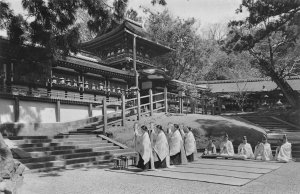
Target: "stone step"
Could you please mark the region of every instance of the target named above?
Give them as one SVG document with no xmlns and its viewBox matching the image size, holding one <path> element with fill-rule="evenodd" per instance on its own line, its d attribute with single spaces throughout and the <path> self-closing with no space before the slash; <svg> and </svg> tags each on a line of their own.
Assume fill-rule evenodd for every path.
<svg viewBox="0 0 300 194">
<path fill-rule="evenodd" d="M 96 161 L 90 162 L 79 163 L 69 164 L 65 166 L 65 169 L 69 169 L 84 168 L 89 168 L 101 166 L 102 167 L 109 168 L 114 166 L 114 164 L 110 161 L 112 160 L 100 160 Z"/>
<path fill-rule="evenodd" d="M 27 152 L 43 151 L 48 151 L 63 150 L 70 149 L 74 149 L 77 147 L 75 146 L 50 146 L 46 147 L 38 147 L 22 148 L 22 149 Z"/>
<path fill-rule="evenodd" d="M 66 137 L 71 138 L 69 137 L 78 138 L 85 138 L 92 137 L 96 137 L 96 135 L 90 134 L 73 134 L 70 133 L 66 134 L 61 134 L 53 137 L 55 138 L 59 138 Z"/>
<path fill-rule="evenodd" d="M 110 155 L 106 152 L 85 152 L 83 153 L 76 153 L 63 155 L 57 156 L 58 158 L 62 160 L 69 159 L 84 158 L 88 157 L 101 156 L 108 156 Z"/>
<path fill-rule="evenodd" d="M 81 137 L 71 136 L 69 137 L 59 137 L 54 139 L 54 140 L 58 139 L 56 140 L 62 140 L 77 141 L 82 141 L 86 140 L 87 141 L 92 140 L 99 139 L 99 138 L 95 136 L 85 137 Z"/>
<path fill-rule="evenodd" d="M 93 150 L 94 152 L 109 151 L 119 149 L 121 149 L 117 146 L 113 146 L 112 144 L 112 146 L 98 147 L 94 147 Z"/>
<path fill-rule="evenodd" d="M 93 134 L 93 131 L 73 131 L 69 133 L 73 135 L 78 135 L 89 134 Z"/>
<path fill-rule="evenodd" d="M 13 140 L 30 139 L 49 139 L 49 137 L 47 136 L 9 136 L 8 139 Z"/>
<path fill-rule="evenodd" d="M 65 169 L 65 165 L 63 165 L 61 166 L 48 167 L 42 168 L 30 169 L 25 172 L 25 174 L 30 173 L 37 173 L 46 172 L 59 171 L 63 169 Z"/>
<path fill-rule="evenodd" d="M 92 149 L 88 148 L 84 149 L 72 149 L 60 150 L 52 151 L 36 152 L 29 152 L 31 156 L 32 157 L 34 158 L 39 157 L 50 156 L 63 155 L 68 154 L 77 153 L 92 152 Z"/>
<path fill-rule="evenodd" d="M 111 160 L 112 156 L 110 155 L 104 155 L 100 156 L 86 157 L 82 158 L 68 159 L 65 160 L 65 164 L 67 165 L 79 163 L 86 163 L 95 162 L 103 160 Z"/>
<path fill-rule="evenodd" d="M 93 144 L 88 143 L 84 144 L 77 145 L 78 147 L 79 148 L 91 148 L 100 147 L 111 146 L 114 144 L 110 143 L 97 143 Z"/>
<path fill-rule="evenodd" d="M 59 146 L 61 146 L 61 143 L 29 143 L 27 144 L 21 144 L 17 146 L 20 148 L 29 148 L 44 147 Z"/>
<path fill-rule="evenodd" d="M 62 167 L 66 164 L 65 163 L 64 161 L 50 161 L 46 162 L 32 163 L 28 163 L 24 165 L 30 169 L 30 170 L 33 169 L 49 168 L 50 167 Z"/>
<path fill-rule="evenodd" d="M 54 156 L 47 156 L 43 157 L 33 158 L 19 159 L 20 162 L 24 164 L 29 163 L 41 163 L 51 161 L 55 161 L 56 159 L 56 157 Z"/>
<path fill-rule="evenodd" d="M 20 144 L 29 144 L 44 143 L 50 143 L 55 142 L 55 143 L 59 142 L 59 140 L 55 141 L 54 141 L 51 139 L 22 139 L 20 140 L 12 140 L 14 143 L 19 145 Z"/>
</svg>

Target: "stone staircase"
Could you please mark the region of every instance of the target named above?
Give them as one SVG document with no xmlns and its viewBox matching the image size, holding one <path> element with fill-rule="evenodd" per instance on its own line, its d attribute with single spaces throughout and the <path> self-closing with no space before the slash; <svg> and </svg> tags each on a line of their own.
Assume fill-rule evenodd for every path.
<svg viewBox="0 0 300 194">
<path fill-rule="evenodd" d="M 239 118 L 244 121 L 258 126 L 264 128 L 268 135 L 268 137 L 274 156 L 278 144 L 278 140 L 283 138 L 283 134 L 287 134 L 288 141 L 292 143 L 292 156 L 296 161 L 300 161 L 300 127 L 296 126 L 285 121 L 279 119 L 273 115 L 268 115 L 253 114 L 249 115 L 239 115 Z"/>
<path fill-rule="evenodd" d="M 15 143 L 19 148 L 28 153 L 31 157 L 19 159 L 25 166 L 29 168 L 31 172 L 38 172 L 62 169 L 68 169 L 84 167 L 88 167 L 102 165 L 110 165 L 113 158 L 121 155 L 136 156 L 135 152 L 123 145 L 103 135 L 89 134 L 63 134 L 51 137 L 47 136 L 21 136 L 9 137 L 9 139 Z M 16 154 L 14 157 L 17 158 Z"/>
</svg>

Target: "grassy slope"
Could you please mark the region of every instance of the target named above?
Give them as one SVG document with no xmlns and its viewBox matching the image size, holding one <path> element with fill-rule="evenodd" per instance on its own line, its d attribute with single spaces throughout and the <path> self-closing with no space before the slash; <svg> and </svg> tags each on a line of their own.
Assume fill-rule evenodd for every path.
<svg viewBox="0 0 300 194">
<path fill-rule="evenodd" d="M 256 144 L 259 139 L 261 139 L 263 133 L 265 133 L 262 129 L 255 126 L 251 125 L 235 120 L 226 118 L 219 116 L 206 115 L 192 114 L 188 115 L 158 113 L 151 117 L 144 117 L 138 122 L 142 125 L 144 124 L 148 125 L 152 121 L 163 126 L 163 129 L 166 129 L 168 123 L 170 122 L 179 124 L 182 123 L 187 126 L 194 128 L 193 132 L 195 136 L 197 143 L 197 148 L 204 148 L 207 144 L 207 136 L 213 136 L 216 141 L 215 144 L 218 146 L 222 136 L 226 131 L 234 144 L 238 145 L 241 141 L 241 136 L 247 136 L 249 142 L 252 146 Z M 113 139 L 128 146 L 129 147 L 133 147 L 133 142 L 134 136 L 133 129 L 133 125 L 135 121 L 128 121 L 125 127 L 114 127 L 107 130 L 113 133 Z"/>
</svg>

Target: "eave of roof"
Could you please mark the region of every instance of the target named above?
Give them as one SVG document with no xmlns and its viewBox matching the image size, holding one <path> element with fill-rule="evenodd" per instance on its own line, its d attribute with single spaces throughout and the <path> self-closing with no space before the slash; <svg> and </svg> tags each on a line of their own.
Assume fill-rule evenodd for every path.
<svg viewBox="0 0 300 194">
<path fill-rule="evenodd" d="M 81 44 L 82 49 L 87 49 L 99 47 L 101 45 L 103 46 L 105 41 L 107 41 L 114 38 L 115 35 L 119 36 L 124 33 L 126 33 L 135 36 L 139 39 L 146 42 L 147 43 L 158 48 L 163 52 L 165 53 L 175 49 L 170 48 L 170 47 L 163 44 L 158 41 L 153 41 L 142 27 L 142 26 L 133 21 L 126 19 L 124 22 L 114 29 L 107 33 L 95 38 L 92 40 Z"/>
<path fill-rule="evenodd" d="M 99 70 L 105 72 L 107 72 L 111 74 L 119 74 L 120 76 L 131 77 L 131 78 L 134 77 L 134 74 L 131 72 L 121 70 L 105 66 L 100 64 L 101 63 L 97 63 L 89 61 L 88 61 L 78 58 L 70 56 L 66 56 L 68 57 L 60 58 L 59 61 L 74 64 L 83 67 L 90 68 L 95 70 Z"/>
</svg>

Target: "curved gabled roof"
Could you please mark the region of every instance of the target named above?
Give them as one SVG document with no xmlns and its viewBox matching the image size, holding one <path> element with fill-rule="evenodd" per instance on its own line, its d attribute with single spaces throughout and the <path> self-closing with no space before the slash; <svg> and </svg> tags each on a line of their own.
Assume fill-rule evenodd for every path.
<svg viewBox="0 0 300 194">
<path fill-rule="evenodd" d="M 108 43 L 106 42 L 109 42 L 113 40 L 117 37 L 121 36 L 125 33 L 129 34 L 133 36 L 134 35 L 139 39 L 147 44 L 153 47 L 155 47 L 155 50 L 158 50 L 160 54 L 163 54 L 169 52 L 174 49 L 171 48 L 161 41 L 156 40 L 152 39 L 149 35 L 144 29 L 141 24 L 138 23 L 128 19 L 125 19 L 125 21 L 117 27 L 109 32 L 100 36 L 98 36 L 92 40 L 81 44 L 81 48 L 85 50 L 89 50 L 98 48 L 102 47 Z"/>
</svg>

